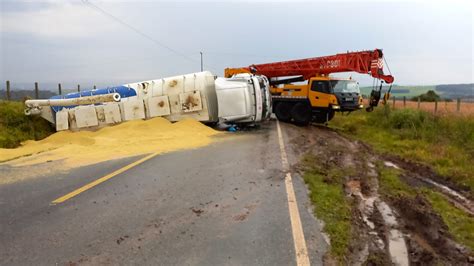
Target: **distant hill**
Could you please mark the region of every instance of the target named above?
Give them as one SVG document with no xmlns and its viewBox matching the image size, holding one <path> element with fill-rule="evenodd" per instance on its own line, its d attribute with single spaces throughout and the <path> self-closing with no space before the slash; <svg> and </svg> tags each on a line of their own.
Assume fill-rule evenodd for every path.
<svg viewBox="0 0 474 266">
<path fill-rule="evenodd" d="M 11 92 L 10 90 L 11 100 L 20 101 L 22 101 L 25 97 L 34 98 L 36 93 L 32 90 L 12 90 Z M 39 98 L 42 99 L 46 99 L 58 94 L 53 92 L 45 90 L 40 90 L 39 93 Z M 0 99 L 5 100 L 6 98 L 6 90 L 0 90 Z"/>
<path fill-rule="evenodd" d="M 459 84 L 451 85 L 453 84 L 449 84 L 447 85 L 438 85 L 435 87 L 437 93 L 442 95 L 442 97 L 447 98 L 467 98 L 474 98 L 474 84 Z"/>
<path fill-rule="evenodd" d="M 470 84 L 446 84 L 442 85 L 422 86 L 404 86 L 394 85 L 391 92 L 393 96 L 400 97 L 406 96 L 404 97 L 410 98 L 424 94 L 431 90 L 435 91 L 443 99 L 452 99 L 461 98 L 467 100 L 474 100 L 474 84 L 472 83 Z M 369 95 L 373 87 L 361 87 L 361 91 L 363 95 Z M 383 92 L 388 90 L 389 86 L 383 86 Z"/>
</svg>

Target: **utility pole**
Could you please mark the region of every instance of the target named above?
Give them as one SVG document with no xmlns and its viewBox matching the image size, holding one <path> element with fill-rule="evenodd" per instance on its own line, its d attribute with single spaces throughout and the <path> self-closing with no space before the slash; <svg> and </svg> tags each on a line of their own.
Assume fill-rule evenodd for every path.
<svg viewBox="0 0 474 266">
<path fill-rule="evenodd" d="M 39 87 L 38 82 L 35 82 L 35 99 L 39 99 Z"/>
<path fill-rule="evenodd" d="M 6 82 L 6 99 L 8 102 L 11 98 L 10 91 L 10 82 L 8 79 Z"/>
<path fill-rule="evenodd" d="M 201 73 L 203 70 L 203 53 L 201 50 L 200 54 L 201 62 Z"/>
</svg>

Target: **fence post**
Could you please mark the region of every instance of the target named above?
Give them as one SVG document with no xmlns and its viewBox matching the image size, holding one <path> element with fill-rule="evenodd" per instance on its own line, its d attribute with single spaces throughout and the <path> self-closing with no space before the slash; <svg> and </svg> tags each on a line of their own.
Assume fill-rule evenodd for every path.
<svg viewBox="0 0 474 266">
<path fill-rule="evenodd" d="M 78 83 L 77 88 L 78 92 L 80 92 L 80 85 Z"/>
<path fill-rule="evenodd" d="M 457 98 L 457 107 L 456 108 L 457 112 L 460 112 L 461 100 L 460 98 Z"/>
<path fill-rule="evenodd" d="M 393 107 L 391 108 L 395 109 L 396 97 L 397 96 L 393 96 L 393 105 L 392 103 Z"/>
<path fill-rule="evenodd" d="M 6 99 L 8 102 L 11 98 L 10 91 L 10 82 L 8 79 L 6 82 Z"/>
<path fill-rule="evenodd" d="M 403 96 L 403 105 L 405 109 L 406 106 L 406 96 Z"/>
<path fill-rule="evenodd" d="M 62 95 L 62 90 L 61 83 L 58 83 L 58 91 L 59 95 Z"/>
<path fill-rule="evenodd" d="M 419 96 L 417 99 L 417 109 L 420 109 L 420 104 L 421 100 Z"/>
<path fill-rule="evenodd" d="M 39 89 L 38 82 L 35 82 L 35 99 L 39 99 Z"/>
<path fill-rule="evenodd" d="M 438 107 L 438 102 L 439 101 L 435 100 L 435 105 L 434 112 L 436 115 Z"/>
</svg>

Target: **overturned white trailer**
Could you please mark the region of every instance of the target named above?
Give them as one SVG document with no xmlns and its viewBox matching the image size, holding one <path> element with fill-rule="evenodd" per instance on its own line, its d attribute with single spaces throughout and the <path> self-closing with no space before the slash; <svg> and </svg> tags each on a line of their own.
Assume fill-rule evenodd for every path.
<svg viewBox="0 0 474 266">
<path fill-rule="evenodd" d="M 115 87 L 72 93 L 43 100 L 27 100 L 25 112 L 28 115 L 40 115 L 55 125 L 57 130 L 73 130 L 100 127 L 136 119 L 145 119 L 160 116 L 172 121 L 178 121 L 184 118 L 193 118 L 200 121 L 205 122 L 258 123 L 268 118 L 271 112 L 271 99 L 268 80 L 263 76 L 240 74 L 230 78 L 215 77 L 212 73 L 206 71 L 197 73 L 127 84 Z"/>
</svg>

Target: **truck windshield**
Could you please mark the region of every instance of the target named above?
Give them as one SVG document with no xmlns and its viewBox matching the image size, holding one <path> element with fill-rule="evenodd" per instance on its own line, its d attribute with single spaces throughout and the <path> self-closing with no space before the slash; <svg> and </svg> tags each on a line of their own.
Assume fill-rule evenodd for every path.
<svg viewBox="0 0 474 266">
<path fill-rule="evenodd" d="M 332 80 L 331 83 L 334 93 L 360 93 L 360 91 L 359 86 L 357 82 L 352 80 Z"/>
</svg>

